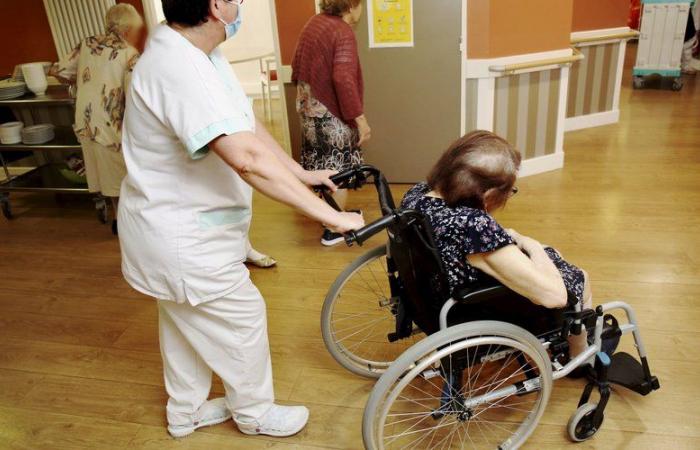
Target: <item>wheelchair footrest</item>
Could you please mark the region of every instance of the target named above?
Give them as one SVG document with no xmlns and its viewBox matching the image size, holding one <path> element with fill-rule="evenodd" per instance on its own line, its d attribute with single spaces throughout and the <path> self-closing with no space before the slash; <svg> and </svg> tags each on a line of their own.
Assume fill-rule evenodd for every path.
<svg viewBox="0 0 700 450">
<path fill-rule="evenodd" d="M 642 363 L 629 354 L 624 352 L 618 352 L 613 355 L 608 375 L 608 381 L 624 387 L 645 396 L 652 391 L 659 388 L 659 380 L 654 376 L 648 375 Z"/>
</svg>

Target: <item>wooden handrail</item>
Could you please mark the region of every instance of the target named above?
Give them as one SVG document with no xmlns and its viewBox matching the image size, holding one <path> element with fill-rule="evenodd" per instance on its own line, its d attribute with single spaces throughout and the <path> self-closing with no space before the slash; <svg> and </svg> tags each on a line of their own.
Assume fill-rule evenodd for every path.
<svg viewBox="0 0 700 450">
<path fill-rule="evenodd" d="M 633 30 L 628 32 L 623 32 L 605 35 L 586 37 L 572 38 L 571 41 L 572 45 L 578 45 L 578 44 L 595 42 L 613 40 L 622 40 L 633 39 L 638 37 L 640 33 L 637 31 Z"/>
<path fill-rule="evenodd" d="M 520 63 L 498 66 L 490 66 L 488 71 L 501 73 L 503 75 L 511 75 L 518 71 L 542 67 L 565 65 L 571 64 L 584 58 L 584 55 L 576 48 L 572 48 L 572 55 L 563 57 L 546 59 L 524 63 Z"/>
</svg>

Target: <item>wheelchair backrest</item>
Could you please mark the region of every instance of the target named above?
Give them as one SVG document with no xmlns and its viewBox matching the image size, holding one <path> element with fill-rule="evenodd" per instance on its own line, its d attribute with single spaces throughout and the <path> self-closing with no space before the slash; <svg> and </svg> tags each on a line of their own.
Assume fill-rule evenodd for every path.
<svg viewBox="0 0 700 450">
<path fill-rule="evenodd" d="M 399 220 L 388 228 L 389 240 L 389 254 L 394 265 L 398 272 L 401 292 L 399 294 L 404 307 L 409 316 L 424 333 L 431 334 L 439 330 L 439 313 L 442 306 L 451 294 L 445 270 L 438 250 L 435 244 L 431 225 L 422 214 L 416 211 L 403 211 L 399 212 Z"/>
</svg>

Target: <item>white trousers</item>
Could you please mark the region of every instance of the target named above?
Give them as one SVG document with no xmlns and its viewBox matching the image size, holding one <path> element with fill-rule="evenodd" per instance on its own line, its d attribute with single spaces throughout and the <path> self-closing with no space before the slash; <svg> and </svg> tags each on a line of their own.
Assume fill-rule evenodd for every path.
<svg viewBox="0 0 700 450">
<path fill-rule="evenodd" d="M 265 414 L 274 402 L 273 382 L 267 330 L 265 303 L 260 293 L 249 278 L 240 288 L 225 297 L 195 306 L 162 300 L 158 300 L 159 314 L 160 348 L 163 360 L 165 385 L 169 398 L 167 405 L 167 418 L 170 425 L 191 425 L 193 415 L 209 397 L 213 371 L 223 380 L 226 393 L 226 402 L 233 414 L 247 420 L 258 419 Z"/>
</svg>

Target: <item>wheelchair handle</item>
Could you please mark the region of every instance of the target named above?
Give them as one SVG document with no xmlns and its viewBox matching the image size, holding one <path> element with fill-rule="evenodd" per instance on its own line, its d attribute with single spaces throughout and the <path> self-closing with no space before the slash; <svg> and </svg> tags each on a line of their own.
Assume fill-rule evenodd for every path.
<svg viewBox="0 0 700 450">
<path fill-rule="evenodd" d="M 397 220 L 398 220 L 398 216 L 392 213 L 381 218 L 373 222 L 358 230 L 349 232 L 344 235 L 347 246 L 351 246 L 355 243 L 362 246 L 364 242 L 385 229 Z"/>
<path fill-rule="evenodd" d="M 350 179 L 357 174 L 359 168 L 352 168 L 345 171 L 339 173 L 330 177 L 330 180 L 336 185 L 340 185 L 344 182 Z"/>
</svg>

